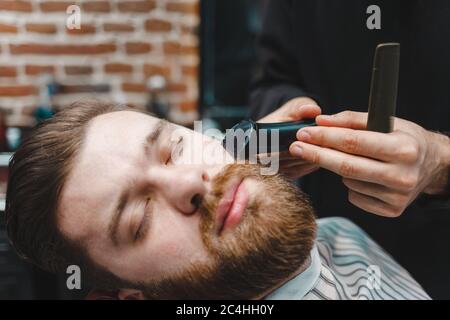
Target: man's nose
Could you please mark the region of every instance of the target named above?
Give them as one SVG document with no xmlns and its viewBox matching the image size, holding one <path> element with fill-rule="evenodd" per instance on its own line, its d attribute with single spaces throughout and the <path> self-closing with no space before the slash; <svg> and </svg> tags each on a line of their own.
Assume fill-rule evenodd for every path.
<svg viewBox="0 0 450 320">
<path fill-rule="evenodd" d="M 177 166 L 177 168 L 169 168 L 165 169 L 159 180 L 160 191 L 169 203 L 184 214 L 193 214 L 198 208 L 208 189 L 208 184 L 210 179 L 208 174 L 203 167 L 191 166 Z"/>
</svg>

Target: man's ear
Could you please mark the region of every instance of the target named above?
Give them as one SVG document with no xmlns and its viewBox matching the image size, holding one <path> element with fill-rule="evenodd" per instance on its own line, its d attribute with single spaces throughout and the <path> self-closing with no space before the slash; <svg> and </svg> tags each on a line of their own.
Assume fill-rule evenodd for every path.
<svg viewBox="0 0 450 320">
<path fill-rule="evenodd" d="M 145 300 L 144 295 L 142 291 L 134 289 L 120 289 L 117 295 L 120 301 L 121 300 Z"/>
</svg>

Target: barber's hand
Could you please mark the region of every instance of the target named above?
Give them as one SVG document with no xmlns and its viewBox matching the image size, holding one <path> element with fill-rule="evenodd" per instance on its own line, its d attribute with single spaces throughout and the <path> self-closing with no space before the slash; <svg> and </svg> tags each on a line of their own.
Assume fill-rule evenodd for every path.
<svg viewBox="0 0 450 320">
<path fill-rule="evenodd" d="M 304 119 L 311 119 L 316 117 L 321 114 L 321 109 L 313 99 L 306 97 L 299 97 L 290 100 L 282 106 L 276 110 L 256 122 L 263 123 L 274 123 L 294 121 L 298 121 Z"/>
<path fill-rule="evenodd" d="M 313 119 L 321 114 L 321 109 L 314 100 L 307 97 L 301 97 L 290 100 L 278 109 L 258 121 L 261 123 L 274 123 L 296 121 L 307 119 Z M 289 177 L 294 179 L 310 173 L 318 169 L 319 166 L 312 164 L 297 157 L 293 157 L 288 153 L 284 154 L 280 152 L 280 172 Z"/>
<path fill-rule="evenodd" d="M 421 192 L 432 193 L 437 193 L 443 190 L 448 182 L 446 177 L 450 158 L 450 139 L 445 136 L 428 131 L 412 122 L 396 118 L 393 132 L 388 134 L 366 131 L 367 113 L 345 111 L 333 116 L 320 116 L 315 119 L 319 126 L 307 128 L 300 130 L 297 135 L 299 142 L 295 142 L 290 149 L 291 154 L 332 171 L 343 177 L 343 182 L 349 189 L 348 197 L 350 202 L 356 206 L 368 212 L 389 217 L 396 217 L 402 214 L 407 207 Z"/>
</svg>

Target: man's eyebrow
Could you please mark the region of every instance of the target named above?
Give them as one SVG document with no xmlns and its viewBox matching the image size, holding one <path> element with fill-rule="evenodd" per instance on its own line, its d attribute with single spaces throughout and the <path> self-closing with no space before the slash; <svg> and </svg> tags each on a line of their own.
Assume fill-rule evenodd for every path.
<svg viewBox="0 0 450 320">
<path fill-rule="evenodd" d="M 144 141 L 144 150 L 145 154 L 148 154 L 149 150 L 151 147 L 153 145 L 158 141 L 163 131 L 169 124 L 169 122 L 163 119 L 162 119 L 157 122 L 157 123 L 154 128 L 147 136 Z"/>
<path fill-rule="evenodd" d="M 133 182 L 131 185 L 127 186 L 123 191 L 119 197 L 117 203 L 114 207 L 112 217 L 108 226 L 108 234 L 110 239 L 115 246 L 118 246 L 118 229 L 120 220 L 129 198 L 130 192 L 129 190 L 132 188 Z M 169 123 L 166 120 L 160 119 L 151 131 L 146 137 L 144 141 L 144 150 L 147 155 L 151 146 L 157 142 L 163 131 L 165 127 L 167 127 Z"/>
</svg>

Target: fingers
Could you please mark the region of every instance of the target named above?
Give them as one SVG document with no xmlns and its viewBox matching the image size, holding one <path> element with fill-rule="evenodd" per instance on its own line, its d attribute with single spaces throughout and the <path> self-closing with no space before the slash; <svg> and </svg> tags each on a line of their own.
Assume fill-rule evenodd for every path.
<svg viewBox="0 0 450 320">
<path fill-rule="evenodd" d="M 363 156 L 384 161 L 401 161 L 405 163 L 411 163 L 417 160 L 419 153 L 419 148 L 416 142 L 408 136 L 399 132 L 392 133 L 388 134 L 366 131 L 343 128 L 327 127 L 311 127 L 300 130 L 297 134 L 297 139 L 304 142 L 330 148 L 351 154 Z"/>
<path fill-rule="evenodd" d="M 321 114 L 321 108 L 317 105 L 315 101 L 309 98 L 305 97 L 299 97 L 291 100 L 278 109 L 273 112 L 265 117 L 259 120 L 258 122 L 263 123 L 296 121 L 308 118 L 314 118 Z"/>
<path fill-rule="evenodd" d="M 405 179 L 398 176 L 399 172 L 393 169 L 393 165 L 378 161 L 345 153 L 340 151 L 327 148 L 323 148 L 318 146 L 301 142 L 294 142 L 291 146 L 289 151 L 293 155 L 331 171 L 343 177 L 385 185 L 388 187 L 397 188 L 400 190 L 410 188 L 409 176 L 405 175 Z"/>
<path fill-rule="evenodd" d="M 349 111 L 345 111 L 334 115 L 321 115 L 316 118 L 316 121 L 319 126 L 336 127 L 342 127 L 360 130 L 365 130 L 367 127 L 367 121 L 368 113 L 357 112 Z"/>
<path fill-rule="evenodd" d="M 317 117 L 317 116 L 321 114 L 321 109 L 319 106 L 315 105 L 307 104 L 309 105 L 295 106 L 291 107 L 291 109 L 289 113 L 289 121 L 293 121 L 305 119 L 313 119 Z"/>
<path fill-rule="evenodd" d="M 281 122 L 296 121 L 309 118 L 313 119 L 321 113 L 321 109 L 319 106 L 310 104 L 304 105 L 300 105 L 296 103 L 291 103 L 279 109 L 269 116 L 265 118 L 265 122 Z"/>
<path fill-rule="evenodd" d="M 349 202 L 367 212 L 386 217 L 392 217 L 392 218 L 400 216 L 403 211 L 388 204 L 380 200 L 357 192 L 349 189 L 348 198 Z"/>
<path fill-rule="evenodd" d="M 316 117 L 316 122 L 319 126 L 347 128 L 359 130 L 366 130 L 367 128 L 368 113 L 361 112 L 347 111 L 349 110 L 332 115 L 320 115 Z M 409 121 L 399 118 L 394 117 L 393 131 L 403 130 L 401 131 L 408 131 L 407 129 L 413 126 L 417 127 L 417 125 Z"/>
<path fill-rule="evenodd" d="M 396 208 L 401 209 L 406 207 L 409 202 L 409 198 L 408 193 L 404 192 L 400 192 L 386 187 L 382 185 L 373 184 L 373 183 L 364 182 L 346 178 L 343 178 L 343 182 L 345 186 L 351 190 L 355 191 L 362 194 L 375 198 L 384 202 Z"/>
</svg>

